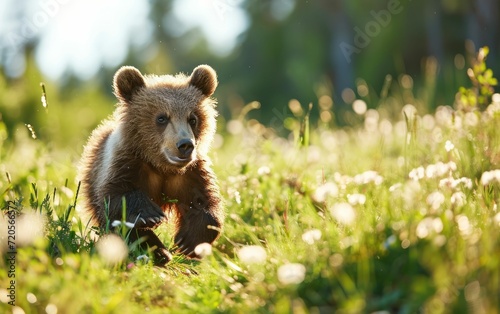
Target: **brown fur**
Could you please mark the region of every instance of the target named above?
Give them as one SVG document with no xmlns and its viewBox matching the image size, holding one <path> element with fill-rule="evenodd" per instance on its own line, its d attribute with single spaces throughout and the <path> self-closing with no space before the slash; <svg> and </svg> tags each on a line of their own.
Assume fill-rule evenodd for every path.
<svg viewBox="0 0 500 314">
<path fill-rule="evenodd" d="M 165 211 L 174 211 L 176 219 L 175 243 L 180 252 L 195 258 L 194 248 L 199 244 L 205 242 L 211 243 L 217 239 L 223 224 L 224 216 L 217 180 L 211 169 L 207 153 L 214 136 L 216 121 L 215 101 L 210 98 L 217 85 L 216 73 L 211 67 L 203 65 L 196 68 L 190 76 L 144 76 L 134 67 L 122 67 L 114 76 L 114 91 L 119 101 L 117 108 L 112 117 L 102 123 L 92 134 L 85 148 L 81 163 L 80 178 L 87 209 L 99 226 L 105 227 L 107 222 L 122 220 L 122 198 L 126 203 L 126 220 L 135 224 L 131 234 L 131 240 L 146 238 L 142 245 L 156 248 L 154 252 L 158 263 L 168 262 L 171 257 L 163 244 L 151 230 L 166 219 Z"/>
</svg>

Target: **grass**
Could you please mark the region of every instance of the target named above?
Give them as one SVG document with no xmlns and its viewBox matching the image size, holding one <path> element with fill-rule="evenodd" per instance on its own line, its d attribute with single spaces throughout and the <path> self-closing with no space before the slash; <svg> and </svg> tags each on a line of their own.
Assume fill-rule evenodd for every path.
<svg viewBox="0 0 500 314">
<path fill-rule="evenodd" d="M 163 313 L 251 313 L 367 313 L 381 311 L 388 313 L 495 313 L 500 307 L 500 214 L 497 207 L 500 189 L 500 176 L 488 170 L 500 169 L 500 98 L 497 93 L 483 112 L 470 105 L 470 91 L 467 105 L 455 110 L 450 107 L 439 107 L 434 114 L 420 112 L 412 106 L 400 106 L 397 115 L 381 101 L 378 109 L 360 113 L 351 127 L 310 126 L 308 109 L 295 118 L 296 139 L 285 140 L 255 121 L 242 118 L 231 121 L 233 133 L 227 133 L 224 123 L 219 128 L 224 135 L 211 153 L 225 201 L 227 217 L 223 235 L 202 261 L 189 261 L 178 255 L 163 269 L 140 257 L 144 253 L 131 246 L 123 262 L 112 263 L 94 242 L 96 230 L 90 227 L 79 206 L 78 185 L 75 181 L 77 154 L 33 139 L 27 129 L 13 138 L 0 128 L 2 177 L 0 181 L 4 218 L 0 226 L 2 236 L 7 235 L 7 212 L 16 212 L 15 278 L 9 278 L 9 251 L 2 237 L 0 280 L 0 311 L 20 313 L 135 313 L 140 312 Z M 165 225 L 156 230 L 165 243 L 172 245 L 171 226 Z M 9 287 L 15 279 L 15 307 L 8 304 Z"/>
</svg>

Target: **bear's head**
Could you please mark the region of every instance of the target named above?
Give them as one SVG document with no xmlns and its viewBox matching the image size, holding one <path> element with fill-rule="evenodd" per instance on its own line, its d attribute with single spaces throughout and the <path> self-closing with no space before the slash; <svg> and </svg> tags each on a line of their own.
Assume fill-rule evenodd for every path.
<svg viewBox="0 0 500 314">
<path fill-rule="evenodd" d="M 181 172 L 199 159 L 205 159 L 215 132 L 217 113 L 215 109 L 216 103 L 211 97 L 217 86 L 217 79 L 215 71 L 208 65 L 200 65 L 194 69 L 190 76 L 180 74 L 175 76 L 165 75 L 161 76 L 151 75 L 142 75 L 140 71 L 133 67 L 125 66 L 118 70 L 114 77 L 114 92 L 119 101 L 117 113 L 124 137 L 130 143 L 126 143 L 127 148 L 133 150 L 135 154 L 152 165 L 159 170 Z"/>
</svg>

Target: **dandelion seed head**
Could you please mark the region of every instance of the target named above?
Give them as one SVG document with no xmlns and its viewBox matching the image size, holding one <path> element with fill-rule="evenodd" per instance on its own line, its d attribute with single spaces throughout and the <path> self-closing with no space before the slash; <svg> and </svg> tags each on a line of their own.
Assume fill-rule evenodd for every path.
<svg viewBox="0 0 500 314">
<path fill-rule="evenodd" d="M 499 226 L 500 226 L 500 213 L 498 213 L 494 216 L 493 220 L 494 218 L 495 223 Z"/>
<path fill-rule="evenodd" d="M 401 183 L 397 183 L 395 184 L 391 186 L 390 186 L 389 190 L 390 192 L 394 192 L 399 189 L 400 189 L 402 185 Z"/>
<path fill-rule="evenodd" d="M 385 136 L 390 136 L 392 133 L 393 128 L 392 124 L 389 120 L 385 119 L 381 121 L 379 125 L 379 131 Z"/>
<path fill-rule="evenodd" d="M 423 178 L 425 173 L 425 170 L 423 166 L 421 166 L 417 168 L 411 170 L 409 174 L 409 178 L 412 180 L 417 181 Z"/>
<path fill-rule="evenodd" d="M 475 126 L 479 123 L 479 119 L 478 115 L 474 112 L 467 112 L 465 115 L 464 119 L 464 123 L 468 126 L 474 127 Z"/>
<path fill-rule="evenodd" d="M 445 199 L 444 195 L 440 192 L 438 191 L 432 192 L 434 193 L 429 194 L 426 200 L 427 204 L 433 209 L 436 210 L 444 203 Z"/>
<path fill-rule="evenodd" d="M 422 124 L 424 128 L 424 129 L 428 130 L 432 130 L 434 128 L 435 124 L 435 120 L 433 116 L 429 114 L 427 114 L 422 117 Z"/>
<path fill-rule="evenodd" d="M 500 102 L 494 102 L 488 106 L 486 110 L 487 115 L 485 116 L 491 118 L 495 117 L 498 112 L 500 112 Z"/>
<path fill-rule="evenodd" d="M 257 173 L 259 176 L 263 176 L 268 175 L 271 173 L 271 169 L 267 166 L 262 166 L 258 168 Z"/>
<path fill-rule="evenodd" d="M 482 174 L 481 179 L 481 184 L 485 186 L 485 185 L 489 185 L 491 183 L 495 181 L 498 183 L 500 183 L 500 169 L 496 169 L 496 170 L 487 171 Z"/>
<path fill-rule="evenodd" d="M 454 144 L 450 141 L 448 139 L 445 143 L 445 149 L 448 153 L 449 152 L 455 148 Z"/>
<path fill-rule="evenodd" d="M 212 245 L 209 243 L 202 243 L 196 246 L 194 251 L 196 255 L 201 256 L 199 257 L 203 258 L 212 254 Z"/>
<path fill-rule="evenodd" d="M 472 227 L 467 216 L 463 215 L 459 215 L 456 217 L 456 221 L 459 229 L 463 236 L 464 235 L 470 235 L 472 232 Z"/>
<path fill-rule="evenodd" d="M 500 93 L 494 93 L 492 96 L 492 102 L 495 103 L 500 103 Z"/>
<path fill-rule="evenodd" d="M 352 225 L 354 222 L 356 217 L 356 213 L 353 207 L 348 203 L 342 202 L 344 203 L 338 203 L 334 205 L 330 208 L 330 213 L 334 219 L 335 219 L 339 222 L 345 225 Z"/>
<path fill-rule="evenodd" d="M 238 250 L 237 255 L 241 262 L 248 265 L 251 264 L 261 264 L 265 262 L 267 258 L 267 254 L 265 249 L 263 247 L 255 245 L 251 245 L 249 246 L 245 246 Z"/>
<path fill-rule="evenodd" d="M 280 266 L 278 269 L 277 276 L 278 274 L 278 279 L 281 283 L 286 285 L 291 284 L 298 284 L 305 280 L 306 269 L 305 266 L 299 263 L 290 263 Z"/>
<path fill-rule="evenodd" d="M 415 117 L 413 116 L 417 115 L 417 111 L 416 107 L 411 104 L 406 104 L 402 109 L 402 113 L 403 113 L 410 118 Z"/>
<path fill-rule="evenodd" d="M 31 211 L 26 213 L 19 216 L 16 222 L 17 226 L 16 235 L 16 244 L 20 246 L 25 246 L 33 244 L 38 238 L 43 238 L 44 234 L 45 219 L 43 215 L 35 211 Z"/>
<path fill-rule="evenodd" d="M 373 183 L 376 185 L 380 185 L 383 181 L 383 177 L 380 176 L 376 171 L 370 170 L 369 170 L 355 176 L 353 180 L 358 185 Z"/>
<path fill-rule="evenodd" d="M 417 226 L 416 231 L 416 235 L 420 238 L 425 238 L 429 235 L 430 231 L 430 222 L 431 218 L 427 217 L 428 218 L 424 218 L 422 221 L 421 220 Z"/>
<path fill-rule="evenodd" d="M 451 107 L 447 106 L 439 106 L 436 110 L 435 117 L 438 124 L 446 126 L 450 125 L 452 118 L 453 110 Z"/>
<path fill-rule="evenodd" d="M 464 206 L 466 203 L 466 195 L 462 192 L 456 192 L 454 193 L 453 193 L 450 199 L 451 204 L 456 205 L 454 206 L 460 207 Z"/>
<path fill-rule="evenodd" d="M 32 304 L 37 302 L 37 298 L 36 295 L 30 292 L 28 292 L 26 297 L 27 301 Z"/>
<path fill-rule="evenodd" d="M 56 305 L 55 304 L 49 303 L 45 308 L 46 313 L 49 314 L 56 314 L 58 313 L 58 309 Z"/>
<path fill-rule="evenodd" d="M 113 265 L 121 262 L 127 257 L 128 253 L 128 248 L 123 239 L 119 236 L 115 234 L 107 234 L 99 239 L 96 245 L 97 250 L 102 259 L 107 263 Z"/>
<path fill-rule="evenodd" d="M 455 182 L 456 181 L 452 178 L 443 178 L 445 179 L 441 179 L 439 183 L 439 187 L 441 188 L 445 187 L 452 188 Z"/>
<path fill-rule="evenodd" d="M 365 204 L 366 200 L 366 196 L 364 194 L 360 194 L 356 193 L 354 194 L 350 194 L 347 196 L 348 200 L 348 203 L 352 205 L 352 206 L 359 205 L 357 204 L 361 205 Z"/>
<path fill-rule="evenodd" d="M 438 217 L 433 218 L 431 217 L 425 217 L 417 226 L 416 231 L 416 235 L 420 238 L 425 238 L 432 234 L 438 234 L 442 232 L 443 228 L 443 224 L 442 220 Z"/>
<path fill-rule="evenodd" d="M 448 162 L 449 163 L 438 162 L 435 164 L 428 165 L 425 170 L 425 174 L 427 178 L 437 178 L 442 177 L 449 174 L 457 169 L 456 163 L 452 161 Z"/>
<path fill-rule="evenodd" d="M 313 230 L 309 230 L 302 234 L 302 240 L 308 244 L 311 245 L 315 243 L 317 241 L 321 239 L 322 234 L 320 230 L 316 229 L 311 229 Z"/>
<path fill-rule="evenodd" d="M 314 192 L 312 196 L 312 199 L 317 202 L 322 203 L 326 201 L 326 199 L 330 196 L 335 198 L 338 194 L 338 188 L 336 184 L 332 182 L 328 182 L 318 187 Z"/>
<path fill-rule="evenodd" d="M 406 204 L 409 205 L 415 204 L 414 203 L 417 196 L 421 191 L 421 186 L 419 182 L 417 181 L 408 181 L 404 186 L 402 194 Z"/>
</svg>

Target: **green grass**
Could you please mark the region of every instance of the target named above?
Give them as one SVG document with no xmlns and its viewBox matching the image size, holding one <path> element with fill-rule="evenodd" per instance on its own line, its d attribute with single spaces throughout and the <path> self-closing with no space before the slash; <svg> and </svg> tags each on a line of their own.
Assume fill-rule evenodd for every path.
<svg viewBox="0 0 500 314">
<path fill-rule="evenodd" d="M 500 179 L 495 177 L 486 186 L 481 179 L 484 172 L 500 168 L 500 100 L 483 110 L 441 107 L 433 114 L 417 112 L 401 103 L 397 114 L 381 101 L 377 112 L 371 111 L 356 117 L 358 123 L 346 128 L 313 127 L 306 112 L 296 118 L 295 139 L 285 140 L 254 121 L 247 121 L 242 117 L 232 123 L 244 126 L 238 134 L 227 133 L 223 122 L 219 129 L 223 136 L 212 152 L 215 171 L 218 175 L 227 213 L 223 235 L 215 244 L 210 255 L 198 262 L 178 256 L 163 269 L 136 258 L 144 253 L 132 247 L 123 263 L 111 264 L 94 243 L 97 230 L 91 228 L 79 205 L 76 166 L 79 157 L 74 147 L 63 149 L 31 138 L 28 129 L 23 129 L 13 135 L 5 133 L 0 122 L 0 191 L 3 201 L 3 219 L 1 223 L 0 312 L 10 312 L 22 309 L 26 313 L 137 313 L 215 313 L 367 313 L 381 311 L 388 313 L 495 313 L 500 307 L 500 214 L 498 210 Z M 15 308 L 8 304 L 9 265 L 6 243 L 8 209 L 16 213 Z M 171 226 L 165 225 L 156 230 L 167 245 L 172 245 Z"/>
</svg>

